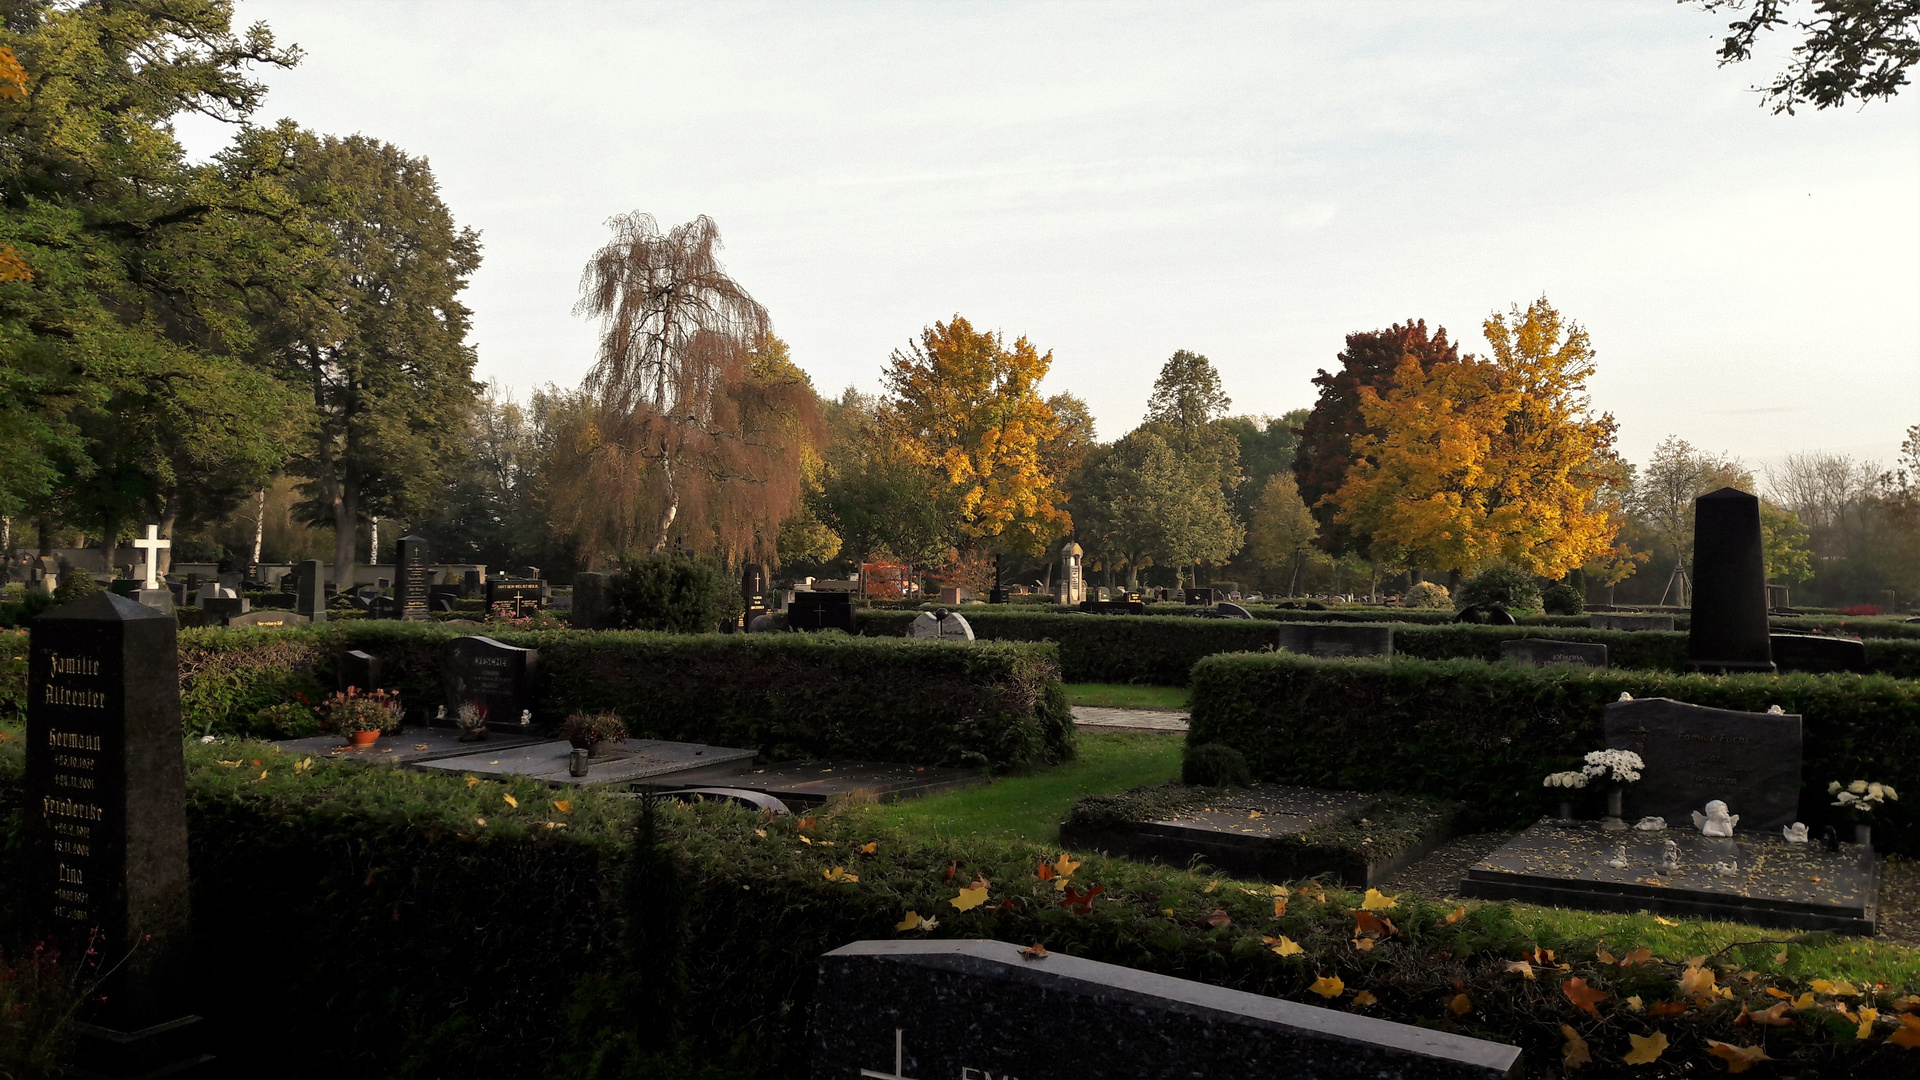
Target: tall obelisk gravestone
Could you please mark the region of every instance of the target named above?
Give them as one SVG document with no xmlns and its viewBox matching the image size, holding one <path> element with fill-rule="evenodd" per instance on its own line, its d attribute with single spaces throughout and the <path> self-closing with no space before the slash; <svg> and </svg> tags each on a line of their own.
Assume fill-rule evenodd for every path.
<svg viewBox="0 0 1920 1080">
<path fill-rule="evenodd" d="M 1773 672 L 1766 598 L 1764 552 L 1757 497 L 1730 487 L 1698 497 L 1695 502 L 1694 591 L 1689 639 L 1689 658 L 1694 669 L 1716 673 Z"/>
<path fill-rule="evenodd" d="M 430 585 L 429 544 L 425 538 L 409 534 L 398 542 L 398 575 L 394 581 L 395 619 L 418 621 L 431 619 L 429 601 Z"/>
<path fill-rule="evenodd" d="M 28 869 L 36 927 L 57 941 L 71 959 L 91 955 L 108 977 L 81 1018 L 76 1062 L 82 1076 L 139 1076 L 201 1056 L 182 1048 L 198 1018 L 185 1015 L 188 903 L 187 832 L 175 617 L 115 594 L 97 593 L 36 618 L 30 632 L 26 766 Z"/>
</svg>

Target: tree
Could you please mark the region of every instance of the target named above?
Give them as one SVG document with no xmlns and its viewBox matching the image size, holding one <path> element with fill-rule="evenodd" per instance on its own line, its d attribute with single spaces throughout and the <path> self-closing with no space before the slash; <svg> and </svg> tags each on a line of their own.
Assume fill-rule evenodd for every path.
<svg viewBox="0 0 1920 1080">
<path fill-rule="evenodd" d="M 1301 498 L 1291 472 L 1279 471 L 1269 477 L 1256 504 L 1247 535 L 1247 548 L 1257 566 L 1276 576 L 1284 570 L 1289 597 L 1296 593 L 1302 567 L 1314 550 L 1313 542 L 1317 533 L 1317 523 Z"/>
<path fill-rule="evenodd" d="M 1790 23 L 1801 36 L 1792 51 L 1793 59 L 1769 86 L 1757 89 L 1775 113 L 1793 113 L 1797 105 L 1812 104 L 1819 110 L 1858 100 L 1891 100 L 1907 82 L 1907 71 L 1920 56 L 1920 0 L 1814 0 L 1813 17 Z M 1750 0 L 1732 0 L 1694 0 L 1703 11 L 1734 11 L 1744 16 L 1730 23 L 1719 52 L 1721 66 L 1749 60 L 1759 36 L 1790 25 L 1786 13 L 1792 0 Z"/>
<path fill-rule="evenodd" d="M 302 387 L 315 420 L 292 469 L 307 480 L 310 516 L 335 528 L 333 575 L 338 589 L 352 588 L 359 522 L 369 516 L 423 518 L 439 504 L 462 454 L 465 423 L 478 387 L 470 380 L 476 354 L 466 340 L 470 312 L 457 298 L 481 260 L 478 233 L 455 225 L 426 161 L 378 140 L 355 136 L 288 139 L 298 183 L 332 193 L 334 200 L 312 212 L 330 240 L 312 262 L 299 290 L 282 294 L 262 312 L 267 359 L 288 383 Z"/>
<path fill-rule="evenodd" d="M 1649 540 L 1668 551 L 1676 568 L 1683 570 L 1689 566 L 1693 540 L 1694 500 L 1703 494 L 1729 486 L 1751 491 L 1753 485 L 1751 475 L 1738 460 L 1712 456 L 1671 435 L 1658 445 L 1645 469 L 1639 470 L 1627 499 L 1628 508 Z"/>
<path fill-rule="evenodd" d="M 1300 495 L 1320 525 L 1319 544 L 1335 556 L 1353 551 L 1366 555 L 1369 538 L 1336 521 L 1339 510 L 1326 499 L 1344 484 L 1355 459 L 1354 442 L 1358 436 L 1382 433 L 1370 427 L 1361 412 L 1361 388 L 1370 386 L 1378 395 L 1388 392 L 1404 358 L 1412 357 L 1423 371 L 1437 363 L 1459 361 L 1457 347 L 1448 341 L 1443 327 L 1430 337 L 1423 319 L 1380 331 L 1348 334 L 1344 349 L 1337 357 L 1341 368 L 1332 374 L 1322 368 L 1312 382 L 1320 388 L 1317 400 L 1301 426 L 1292 467 Z"/>
<path fill-rule="evenodd" d="M 1138 586 L 1138 572 L 1149 564 L 1185 568 L 1198 563 L 1223 562 L 1242 546 L 1246 530 L 1234 519 L 1216 482 L 1211 463 L 1179 455 L 1153 426 L 1143 426 L 1100 452 L 1092 462 L 1076 537 L 1086 550 L 1107 565 L 1126 565 L 1129 585 Z"/>
<path fill-rule="evenodd" d="M 1792 510 L 1782 508 L 1763 498 L 1759 504 L 1763 539 L 1763 553 L 1767 580 L 1790 585 L 1813 578 L 1808 533 Z"/>
<path fill-rule="evenodd" d="M 941 561 L 958 541 L 955 518 L 946 512 L 943 501 L 928 494 L 939 489 L 942 478 L 931 469 L 914 464 L 895 451 L 877 400 L 849 387 L 838 400 L 827 402 L 824 412 L 828 433 L 815 516 L 844 542 L 839 552 L 853 562 L 899 559 L 924 566 Z"/>
<path fill-rule="evenodd" d="M 1271 476 L 1284 472 L 1291 476 L 1299 439 L 1299 430 L 1305 423 L 1310 411 L 1297 408 L 1279 417 L 1263 416 L 1237 416 L 1224 418 L 1216 423 L 1233 434 L 1238 444 L 1238 458 L 1244 481 L 1233 490 L 1232 497 L 1235 513 L 1243 521 L 1252 522 L 1256 504 L 1264 494 Z"/>
<path fill-rule="evenodd" d="M 1022 337 L 1008 347 L 1000 333 L 976 331 L 957 313 L 950 322 L 932 324 L 905 351 L 895 350 L 885 380 L 889 395 L 881 409 L 882 424 L 904 460 L 930 473 L 935 487 L 926 494 L 951 509 L 964 548 L 986 540 L 1012 552 L 1037 552 L 1073 527 L 1056 474 L 1050 473 L 1042 450 L 1061 437 L 1059 419 L 1037 390 L 1052 361 Z"/>
<path fill-rule="evenodd" d="M 1186 350 L 1178 350 L 1163 365 L 1156 379 L 1145 417 L 1145 423 L 1165 425 L 1185 441 L 1175 449 L 1190 451 L 1194 448 L 1191 441 L 1211 423 L 1225 414 L 1232 402 L 1224 391 L 1217 371 L 1205 356 Z"/>
<path fill-rule="evenodd" d="M 596 416 L 573 446 L 574 470 L 563 505 L 587 559 L 637 548 L 661 553 L 676 532 L 693 548 L 734 562 L 748 555 L 776 558 L 780 524 L 800 510 L 804 456 L 818 435 L 819 419 L 812 387 L 773 337 L 767 312 L 720 266 L 718 226 L 705 215 L 662 234 L 652 216 L 637 211 L 609 221 L 615 236 L 587 263 L 577 312 L 602 320 L 598 357 L 584 385 L 596 400 Z"/>
</svg>

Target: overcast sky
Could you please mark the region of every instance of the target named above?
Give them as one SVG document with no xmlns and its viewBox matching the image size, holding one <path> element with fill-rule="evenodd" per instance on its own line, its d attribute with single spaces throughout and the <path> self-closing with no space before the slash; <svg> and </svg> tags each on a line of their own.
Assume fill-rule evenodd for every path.
<svg viewBox="0 0 1920 1080">
<path fill-rule="evenodd" d="M 1713 56 L 1724 17 L 1669 3 L 1015 4 L 650 5 L 240 0 L 238 22 L 262 21 L 307 53 L 299 68 L 263 73 L 271 90 L 257 122 L 287 117 L 321 133 L 365 133 L 429 158 L 457 221 L 481 230 L 486 257 L 469 290 L 481 376 L 516 390 L 577 382 L 592 359 L 594 326 L 571 314 L 581 269 L 613 214 L 643 209 L 668 226 L 707 213 L 721 227 L 728 270 L 761 301 L 820 391 L 877 390 L 886 356 L 931 322 L 957 313 L 1054 352 L 1045 388 L 1088 400 L 1106 440 L 1137 424 L 1160 363 L 1180 347 L 1206 353 L 1220 369 L 1235 412 L 1275 414 L 1312 404 L 1314 370 L 1332 366 L 1345 334 L 1421 317 L 1480 352 L 1484 317 L 1542 295 L 1588 328 L 1599 353 L 1593 403 L 1620 419 L 1622 452 L 1638 462 L 1667 434 L 1759 464 L 1793 450 L 1826 449 L 1890 461 L 1920 405 L 1920 90 L 1864 108 L 1772 116 L 1748 88 L 1777 71 L 1777 55 L 1722 69 Z M 181 133 L 203 155 L 225 134 L 196 122 Z"/>
</svg>

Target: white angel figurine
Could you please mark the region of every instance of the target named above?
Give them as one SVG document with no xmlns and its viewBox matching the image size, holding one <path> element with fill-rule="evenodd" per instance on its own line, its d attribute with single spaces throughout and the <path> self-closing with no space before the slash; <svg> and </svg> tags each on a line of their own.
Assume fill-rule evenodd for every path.
<svg viewBox="0 0 1920 1080">
<path fill-rule="evenodd" d="M 1808 825 L 1800 822 L 1796 822 L 1788 826 L 1783 827 L 1783 834 L 1786 841 L 1790 843 L 1808 843 Z"/>
<path fill-rule="evenodd" d="M 1740 816 L 1730 814 L 1727 804 L 1720 800 L 1712 800 L 1706 805 L 1704 814 L 1697 810 L 1692 813 L 1693 822 L 1703 835 L 1715 837 L 1732 837 Z"/>
</svg>

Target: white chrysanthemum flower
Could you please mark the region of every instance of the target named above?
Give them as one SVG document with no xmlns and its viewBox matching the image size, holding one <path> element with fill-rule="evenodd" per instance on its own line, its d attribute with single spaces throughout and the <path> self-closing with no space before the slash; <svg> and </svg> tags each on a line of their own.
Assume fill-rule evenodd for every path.
<svg viewBox="0 0 1920 1080">
<path fill-rule="evenodd" d="M 1867 782 L 1863 780 L 1857 780 L 1848 785 L 1848 790 L 1855 795 L 1861 795 L 1866 793 L 1867 789 Z"/>
<path fill-rule="evenodd" d="M 1828 794 L 1838 794 L 1842 788 L 1842 784 L 1837 781 L 1829 783 L 1828 790 Z"/>
</svg>

